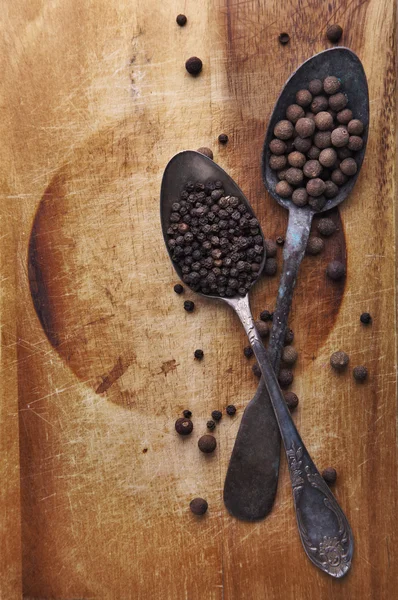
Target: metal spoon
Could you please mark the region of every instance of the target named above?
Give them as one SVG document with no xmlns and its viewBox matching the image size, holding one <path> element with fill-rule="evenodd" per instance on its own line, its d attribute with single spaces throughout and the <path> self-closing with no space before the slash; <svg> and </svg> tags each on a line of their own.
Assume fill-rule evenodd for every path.
<svg viewBox="0 0 398 600">
<path fill-rule="evenodd" d="M 353 539 L 349 524 L 337 501 L 318 472 L 293 422 L 266 351 L 255 327 L 249 304 L 248 293 L 245 297 L 221 298 L 217 296 L 205 296 L 224 301 L 235 310 L 246 332 L 261 369 L 273 407 L 285 448 L 290 472 L 296 516 L 301 540 L 305 551 L 312 562 L 322 570 L 334 577 L 342 577 L 348 570 L 351 563 L 353 548 Z M 166 242 L 172 203 L 177 201 L 185 183 L 189 180 L 195 181 L 222 180 L 226 194 L 238 196 L 251 210 L 249 203 L 235 182 L 214 162 L 197 152 L 185 151 L 174 156 L 167 165 L 162 181 L 160 211 L 163 235 Z M 182 277 L 180 266 L 173 262 L 177 274 Z M 166 243 L 166 247 L 171 258 L 170 251 Z"/>
<path fill-rule="evenodd" d="M 269 168 L 269 143 L 272 138 L 275 124 L 284 117 L 287 107 L 295 101 L 296 92 L 306 87 L 311 79 L 322 79 L 329 75 L 336 75 L 342 82 L 342 89 L 347 95 L 355 116 L 365 124 L 363 149 L 356 154 L 358 169 L 356 175 L 352 177 L 341 187 L 337 196 L 329 200 L 321 212 L 327 211 L 341 203 L 350 193 L 357 180 L 365 154 L 369 121 L 369 105 L 367 81 L 361 61 L 351 50 L 341 47 L 335 47 L 319 53 L 302 64 L 286 83 L 275 105 L 266 134 L 262 159 L 264 185 L 277 202 L 289 211 L 289 220 L 283 254 L 284 261 L 268 350 L 268 355 L 275 371 L 278 371 L 293 294 L 299 268 L 305 252 L 314 212 L 309 206 L 298 208 L 289 200 L 281 198 L 274 190 L 278 180 L 275 172 Z M 280 436 L 275 432 L 270 413 L 270 402 L 266 392 L 266 386 L 262 378 L 254 397 L 246 407 L 234 446 L 225 482 L 224 498 L 230 512 L 239 519 L 252 520 L 263 518 L 271 510 L 277 485 L 280 450 Z"/>
</svg>

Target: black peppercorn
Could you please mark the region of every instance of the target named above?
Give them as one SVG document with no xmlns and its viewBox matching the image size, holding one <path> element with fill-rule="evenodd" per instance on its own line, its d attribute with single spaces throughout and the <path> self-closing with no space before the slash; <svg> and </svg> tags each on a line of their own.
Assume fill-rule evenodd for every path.
<svg viewBox="0 0 398 600">
<path fill-rule="evenodd" d="M 193 514 L 198 515 L 200 516 L 205 514 L 206 513 L 208 508 L 208 504 L 206 500 L 202 498 L 198 497 L 199 498 L 194 498 L 190 503 L 190 509 Z"/>
<path fill-rule="evenodd" d="M 364 366 L 358 366 L 353 369 L 353 376 L 356 381 L 361 382 L 365 381 L 366 380 L 368 375 L 368 371 L 366 367 Z"/>
<path fill-rule="evenodd" d="M 360 319 L 361 323 L 366 324 L 368 324 L 372 322 L 372 318 L 370 314 L 366 312 L 361 314 Z"/>
<path fill-rule="evenodd" d="M 267 310 L 265 310 L 260 313 L 260 319 L 263 321 L 271 321 L 273 317 L 273 313 Z"/>
<path fill-rule="evenodd" d="M 326 483 L 330 484 L 334 484 L 337 478 L 337 474 L 336 470 L 332 467 L 328 467 L 322 471 L 322 476 Z"/>
<path fill-rule="evenodd" d="M 187 71 L 192 75 L 197 75 L 201 72 L 203 65 L 202 61 L 200 58 L 196 57 L 191 57 L 186 61 L 185 66 Z"/>
<path fill-rule="evenodd" d="M 259 378 L 260 378 L 262 374 L 259 366 L 256 362 L 252 367 L 252 371 L 255 376 Z"/>
<path fill-rule="evenodd" d="M 180 14 L 176 17 L 176 21 L 178 25 L 182 27 L 183 26 L 187 23 L 187 18 L 185 15 L 181 14 Z"/>
<path fill-rule="evenodd" d="M 175 424 L 175 428 L 176 432 L 180 435 L 187 435 L 191 433 L 193 429 L 193 424 L 191 420 L 187 418 L 183 417 L 176 420 Z"/>
<path fill-rule="evenodd" d="M 207 429 L 208 429 L 212 431 L 215 429 L 216 425 L 215 421 L 214 420 L 210 420 L 206 422 Z"/>
<path fill-rule="evenodd" d="M 213 410 L 211 414 L 212 418 L 216 421 L 220 421 L 222 417 L 222 412 L 218 410 Z"/>
<path fill-rule="evenodd" d="M 218 141 L 222 144 L 226 144 L 228 141 L 228 135 L 224 134 L 220 134 L 218 137 Z"/>
<path fill-rule="evenodd" d="M 192 412 L 189 410 L 187 409 L 183 411 L 183 414 L 185 418 L 190 419 L 192 416 Z"/>
<path fill-rule="evenodd" d="M 180 284 L 176 284 L 174 287 L 174 289 L 175 293 L 180 294 L 182 294 L 184 290 L 183 286 Z"/>
<path fill-rule="evenodd" d="M 211 453 L 216 449 L 217 443 L 215 437 L 209 434 L 204 434 L 198 441 L 198 446 L 201 451 L 202 452 L 208 454 L 206 453 Z"/>
<path fill-rule="evenodd" d="M 199 349 L 197 349 L 196 351 L 195 349 L 194 355 L 195 359 L 202 360 L 204 356 L 204 354 L 203 350 Z"/>
<path fill-rule="evenodd" d="M 293 381 L 294 376 L 292 371 L 289 369 L 280 369 L 278 376 L 278 380 L 281 387 L 284 388 L 290 386 Z"/>
<path fill-rule="evenodd" d="M 192 301 L 186 300 L 188 301 L 184 301 L 184 308 L 187 312 L 191 312 L 194 310 L 195 306 L 194 302 Z"/>
<path fill-rule="evenodd" d="M 252 346 L 247 346 L 249 347 L 245 347 L 243 352 L 246 358 L 250 358 L 252 357 L 254 353 L 252 348 L 250 347 Z"/>
<path fill-rule="evenodd" d="M 284 32 L 282 33 L 280 33 L 278 38 L 280 43 L 283 45 L 285 45 L 290 41 L 290 37 L 288 33 Z"/>
<path fill-rule="evenodd" d="M 226 407 L 226 411 L 229 416 L 233 416 L 236 412 L 236 407 L 233 405 L 229 405 Z"/>
</svg>

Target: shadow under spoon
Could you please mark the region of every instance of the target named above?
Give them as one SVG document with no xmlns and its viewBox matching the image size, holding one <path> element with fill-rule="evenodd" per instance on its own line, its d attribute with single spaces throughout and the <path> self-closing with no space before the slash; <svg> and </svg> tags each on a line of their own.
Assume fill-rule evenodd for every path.
<svg viewBox="0 0 398 600">
<path fill-rule="evenodd" d="M 263 181 L 268 191 L 278 203 L 290 212 L 283 254 L 284 261 L 268 349 L 268 355 L 275 371 L 278 372 L 288 319 L 299 268 L 304 255 L 315 211 L 308 206 L 296 207 L 291 200 L 280 197 L 275 190 L 278 180 L 276 172 L 269 168 L 269 146 L 276 123 L 285 117 L 287 107 L 295 102 L 296 91 L 307 87 L 312 79 L 323 79 L 329 75 L 336 75 L 342 81 L 342 90 L 348 96 L 348 107 L 352 109 L 355 117 L 364 123 L 363 147 L 356 155 L 357 173 L 342 186 L 336 196 L 328 201 L 320 213 L 334 208 L 348 196 L 356 182 L 365 154 L 369 121 L 369 102 L 366 75 L 359 59 L 349 48 L 335 47 L 317 54 L 303 63 L 287 81 L 276 103 L 266 132 L 262 160 Z M 263 518 L 271 511 L 277 485 L 280 451 L 280 437 L 270 416 L 270 403 L 263 377 L 255 395 L 245 409 L 230 460 L 224 488 L 224 501 L 230 513 L 238 518 L 249 521 Z"/>
<path fill-rule="evenodd" d="M 316 468 L 295 426 L 286 404 L 274 370 L 255 327 L 249 304 L 249 293 L 243 297 L 237 296 L 230 298 L 200 294 L 205 296 L 226 302 L 237 314 L 244 328 L 257 359 L 269 394 L 286 452 L 290 474 L 298 528 L 304 550 L 311 561 L 323 571 L 334 577 L 342 577 L 350 568 L 353 550 L 353 539 L 351 530 L 347 520 L 337 501 Z M 249 212 L 253 212 L 243 193 L 228 175 L 221 168 L 208 158 L 196 152 L 185 151 L 173 157 L 168 164 L 163 177 L 161 191 L 161 223 L 167 250 L 178 275 L 182 278 L 181 268 L 174 260 L 167 241 L 173 202 L 177 201 L 186 181 L 221 180 L 226 194 L 237 196 L 246 206 Z M 265 257 L 264 253 L 260 272 L 264 265 Z"/>
</svg>

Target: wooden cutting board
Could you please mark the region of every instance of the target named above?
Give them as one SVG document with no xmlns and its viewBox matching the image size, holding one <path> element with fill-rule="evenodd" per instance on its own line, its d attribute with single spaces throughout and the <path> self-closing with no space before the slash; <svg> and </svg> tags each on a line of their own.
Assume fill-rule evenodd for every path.
<svg viewBox="0 0 398 600">
<path fill-rule="evenodd" d="M 395 7 L 388 0 L 349 1 L 206 1 L 164 2 L 15 0 L 4 5 L 2 13 L 1 180 L 1 365 L 0 442 L 2 454 L 0 598 L 133 600 L 247 600 L 392 599 L 397 592 L 396 519 L 395 149 Z M 360 56 L 369 80 L 371 123 L 367 156 L 355 190 L 334 217 L 340 229 L 320 257 L 305 257 L 290 320 L 299 354 L 293 387 L 301 401 L 294 418 L 318 467 L 335 466 L 339 476 L 334 490 L 351 523 L 357 543 L 352 570 L 344 581 L 334 581 L 314 568 L 303 553 L 296 528 L 287 469 L 283 458 L 276 504 L 268 519 L 252 524 L 237 521 L 226 512 L 221 498 L 224 478 L 242 412 L 258 384 L 242 351 L 247 343 L 235 317 L 223 306 L 195 298 L 196 312 L 187 314 L 181 304 L 193 295 L 176 296 L 172 288 L 176 280 L 164 248 L 159 224 L 159 190 L 163 169 L 172 155 L 185 148 L 212 147 L 215 160 L 235 178 L 250 200 L 268 238 L 285 234 L 286 215 L 264 191 L 259 164 L 264 134 L 277 95 L 288 76 L 307 57 L 330 46 L 325 36 L 326 26 L 336 21 L 344 27 L 343 43 Z M 235 418 L 224 416 L 216 432 L 219 447 L 213 456 L 200 455 L 196 445 L 212 410 L 231 403 L 239 407 Z M 370 378 L 363 386 L 355 383 L 350 372 L 338 376 L 329 369 L 329 355 L 340 348 L 350 355 L 351 366 L 366 364 Z M 253 292 L 253 312 L 273 307 L 279 278 L 263 279 Z M 327 261 L 339 257 L 348 262 L 346 285 L 333 286 L 324 279 Z M 173 423 L 185 407 L 193 410 L 194 432 L 188 439 L 179 439 Z M 187 508 L 196 495 L 208 498 L 209 514 L 198 520 Z M 193 54 L 203 58 L 204 70 L 196 79 L 186 73 L 183 62 Z M 363 310 L 372 313 L 373 324 L 365 328 L 358 320 Z M 174 20 L 181 11 L 189 18 L 186 26 L 180 29 Z M 202 363 L 192 359 L 196 347 L 205 350 Z M 290 33 L 289 45 L 279 45 L 278 34 Z M 228 133 L 229 143 L 222 147 L 217 140 L 219 133 Z"/>
</svg>

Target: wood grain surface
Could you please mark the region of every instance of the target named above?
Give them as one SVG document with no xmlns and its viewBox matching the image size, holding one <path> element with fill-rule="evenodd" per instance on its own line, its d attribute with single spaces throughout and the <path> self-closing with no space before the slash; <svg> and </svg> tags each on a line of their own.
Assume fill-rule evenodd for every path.
<svg viewBox="0 0 398 600">
<path fill-rule="evenodd" d="M 395 183 L 395 7 L 392 1 L 250 0 L 157 1 L 15 0 L 2 4 L 1 161 L 1 368 L 0 441 L 2 454 L 0 598 L 46 599 L 161 600 L 283 600 L 392 599 L 397 589 L 396 464 Z M 195 297 L 196 311 L 188 315 L 181 305 L 194 294 L 176 295 L 171 287 L 177 281 L 163 245 L 159 219 L 159 191 L 163 169 L 174 152 L 211 146 L 215 160 L 233 176 L 252 203 L 267 236 L 284 235 L 287 214 L 264 191 L 259 164 L 264 135 L 274 102 L 285 80 L 302 61 L 328 46 L 325 28 L 335 21 L 344 26 L 343 44 L 353 49 L 362 60 L 369 80 L 371 123 L 367 155 L 355 191 L 333 216 L 340 229 L 320 257 L 305 257 L 290 319 L 299 356 L 292 388 L 301 398 L 294 419 L 319 469 L 333 464 L 339 473 L 335 492 L 351 523 L 357 543 L 352 570 L 343 581 L 332 580 L 312 566 L 302 550 L 297 531 L 286 464 L 283 458 L 276 504 L 269 518 L 253 524 L 236 521 L 226 512 L 221 498 L 225 473 L 243 409 L 258 385 L 241 350 L 247 343 L 234 315 L 226 307 Z M 216 432 L 219 447 L 213 456 L 200 455 L 196 446 L 211 411 L 231 403 L 239 407 L 235 418 L 224 416 Z M 337 376 L 329 367 L 329 355 L 340 348 L 349 353 L 351 366 L 366 364 L 370 378 L 363 386 L 355 383 L 350 372 Z M 253 312 L 273 307 L 279 278 L 262 279 L 253 292 Z M 334 286 L 324 278 L 326 262 L 339 256 L 347 261 L 346 285 Z M 187 439 L 179 439 L 173 423 L 185 407 L 194 411 L 194 433 Z M 208 515 L 199 519 L 188 512 L 189 501 L 198 494 L 209 501 Z M 203 71 L 196 79 L 185 73 L 184 62 L 192 54 L 203 58 Z M 358 318 L 365 309 L 373 315 L 373 325 L 364 328 Z M 177 27 L 174 17 L 183 11 L 189 19 L 185 28 Z M 277 35 L 284 30 L 292 36 L 288 45 L 280 46 Z M 203 362 L 192 359 L 195 348 L 204 348 Z M 228 145 L 218 145 L 219 133 L 228 133 Z"/>
</svg>

